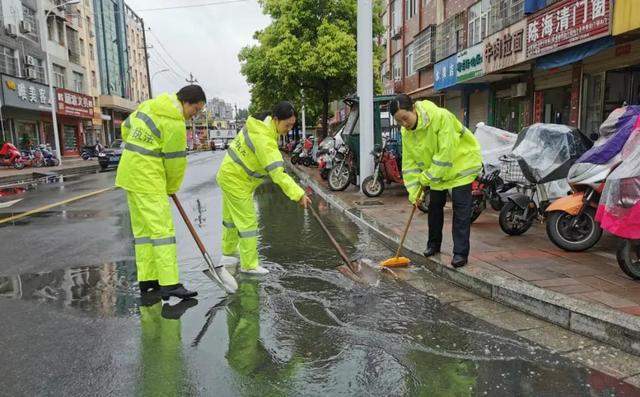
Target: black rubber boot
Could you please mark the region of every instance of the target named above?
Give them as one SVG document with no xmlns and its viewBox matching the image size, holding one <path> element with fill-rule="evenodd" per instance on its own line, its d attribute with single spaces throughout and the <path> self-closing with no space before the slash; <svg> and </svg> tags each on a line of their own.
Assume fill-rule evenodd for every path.
<svg viewBox="0 0 640 397">
<path fill-rule="evenodd" d="M 451 264 L 454 268 L 459 268 L 465 266 L 468 262 L 468 257 L 461 255 L 455 254 L 452 259 Z"/>
<path fill-rule="evenodd" d="M 176 297 L 182 299 L 189 299 L 194 297 L 199 294 L 195 291 L 190 291 L 185 288 L 182 284 L 174 284 L 176 285 L 165 286 L 161 286 L 160 290 L 161 294 L 162 300 L 168 300 L 171 296 Z"/>
<path fill-rule="evenodd" d="M 423 253 L 426 258 L 427 256 L 427 258 L 435 255 L 441 252 L 439 248 L 429 247 L 428 247 L 426 251 Z"/>
<path fill-rule="evenodd" d="M 140 281 L 139 284 L 139 288 L 141 293 L 143 294 L 148 292 L 152 290 L 159 290 L 160 286 L 158 280 L 149 280 L 147 281 Z"/>
</svg>

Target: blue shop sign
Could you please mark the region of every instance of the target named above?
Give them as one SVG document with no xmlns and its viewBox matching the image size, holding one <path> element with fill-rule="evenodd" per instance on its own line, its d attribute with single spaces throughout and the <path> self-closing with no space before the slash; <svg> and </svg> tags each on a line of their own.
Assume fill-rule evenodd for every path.
<svg viewBox="0 0 640 397">
<path fill-rule="evenodd" d="M 445 88 L 450 87 L 455 85 L 457 81 L 457 54 L 455 54 L 437 63 L 434 68 L 434 80 L 435 78 L 434 88 L 437 90 L 441 90 Z"/>
</svg>

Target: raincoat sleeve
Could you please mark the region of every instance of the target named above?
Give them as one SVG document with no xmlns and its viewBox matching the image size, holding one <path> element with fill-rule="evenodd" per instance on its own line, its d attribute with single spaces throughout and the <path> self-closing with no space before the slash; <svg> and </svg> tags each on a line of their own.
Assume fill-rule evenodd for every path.
<svg viewBox="0 0 640 397">
<path fill-rule="evenodd" d="M 423 186 L 429 186 L 433 183 L 438 183 L 451 178 L 451 172 L 453 168 L 453 159 L 454 151 L 460 140 L 460 134 L 464 127 L 454 115 L 444 109 L 437 113 L 437 117 L 432 119 L 433 127 L 437 132 L 437 149 L 434 153 L 431 164 L 428 169 L 420 174 L 419 182 Z"/>
<path fill-rule="evenodd" d="M 262 168 L 266 170 L 274 183 L 278 185 L 286 196 L 293 201 L 298 201 L 305 195 L 304 190 L 284 171 L 284 162 L 281 154 L 277 146 L 277 141 L 263 136 L 255 137 L 256 149 L 256 156 Z"/>
<path fill-rule="evenodd" d="M 178 191 L 182 183 L 185 173 L 187 164 L 186 153 L 187 144 L 186 139 L 186 129 L 184 123 L 175 122 L 167 122 L 167 128 L 163 129 L 163 143 L 162 148 L 164 168 L 165 168 L 167 194 L 173 194 Z"/>
<path fill-rule="evenodd" d="M 404 185 L 409 194 L 409 201 L 413 204 L 415 204 L 420 188 L 420 184 L 419 179 L 421 171 L 419 164 L 414 158 L 412 158 L 411 152 L 407 147 L 404 139 L 403 141 L 403 153 L 406 154 L 402 156 L 402 169 Z"/>
</svg>

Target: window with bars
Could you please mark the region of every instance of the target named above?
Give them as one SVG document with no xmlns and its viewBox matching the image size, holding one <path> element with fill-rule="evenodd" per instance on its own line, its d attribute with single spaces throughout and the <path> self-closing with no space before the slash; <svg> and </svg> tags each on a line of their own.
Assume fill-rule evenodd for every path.
<svg viewBox="0 0 640 397">
<path fill-rule="evenodd" d="M 489 26 L 488 24 L 491 7 L 490 0 L 481 0 L 468 9 L 468 46 L 473 46 L 481 42 L 487 35 Z"/>
<path fill-rule="evenodd" d="M 412 18 L 413 18 L 413 16 L 417 14 L 418 8 L 417 0 L 405 0 L 406 19 L 408 20 Z"/>
<path fill-rule="evenodd" d="M 65 27 L 64 20 L 60 18 L 56 18 L 57 35 L 58 37 L 57 41 L 61 46 L 65 46 Z"/>
<path fill-rule="evenodd" d="M 414 45 L 414 65 L 413 67 L 416 71 L 434 63 L 435 55 L 435 26 L 431 25 L 417 35 L 413 43 Z"/>
<path fill-rule="evenodd" d="M 402 12 L 401 8 L 402 4 L 402 0 L 395 0 L 392 5 L 392 24 L 391 28 L 392 32 L 392 38 L 396 32 L 399 32 L 402 27 Z"/>
<path fill-rule="evenodd" d="M 10 75 L 17 75 L 17 69 L 16 50 L 0 45 L 0 72 Z"/>
<path fill-rule="evenodd" d="M 83 92 L 84 88 L 84 83 L 83 85 L 84 78 L 83 74 L 77 72 L 73 72 L 73 87 L 75 91 L 80 93 Z"/>
<path fill-rule="evenodd" d="M 35 11 L 28 7 L 27 8 L 23 3 L 22 7 L 23 13 L 23 23 L 29 26 L 30 30 L 28 32 L 23 30 L 23 34 L 30 39 L 36 42 L 39 42 L 38 25 L 35 15 Z"/>
<path fill-rule="evenodd" d="M 79 37 L 78 32 L 71 28 L 67 27 L 67 45 L 69 57 L 69 61 L 74 62 L 72 63 L 80 64 L 80 54 Z"/>
<path fill-rule="evenodd" d="M 464 14 L 460 13 L 448 19 L 444 22 L 436 27 L 436 35 L 437 33 L 435 61 L 439 61 L 450 56 L 463 49 L 464 45 Z"/>
<path fill-rule="evenodd" d="M 524 6 L 525 0 L 490 0 L 491 6 L 489 18 L 489 31 L 487 35 L 490 35 L 499 31 L 521 20 L 524 16 Z"/>
<path fill-rule="evenodd" d="M 405 68 L 406 68 L 405 72 L 407 77 L 413 76 L 416 72 L 415 66 L 414 64 L 415 48 L 414 43 L 412 43 L 405 47 Z"/>
<path fill-rule="evenodd" d="M 25 62 L 25 71 L 24 75 L 28 77 L 30 72 L 27 70 L 31 69 L 35 71 L 36 76 L 36 80 L 42 83 L 45 83 L 45 69 L 43 60 L 32 55 L 27 55 Z"/>
<path fill-rule="evenodd" d="M 399 53 L 395 54 L 392 59 L 392 78 L 396 81 L 401 80 L 402 74 L 402 59 L 400 51 Z"/>
<path fill-rule="evenodd" d="M 57 88 L 65 88 L 66 86 L 66 72 L 65 68 L 55 64 L 54 63 L 52 69 L 53 73 L 54 83 Z"/>
</svg>

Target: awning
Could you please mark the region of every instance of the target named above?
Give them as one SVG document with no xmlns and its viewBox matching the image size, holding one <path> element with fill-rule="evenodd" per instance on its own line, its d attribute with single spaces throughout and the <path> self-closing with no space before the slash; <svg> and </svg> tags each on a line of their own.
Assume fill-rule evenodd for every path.
<svg viewBox="0 0 640 397">
<path fill-rule="evenodd" d="M 597 54 L 598 53 L 615 45 L 615 41 L 611 35 L 597 40 L 579 45 L 562 51 L 538 58 L 536 61 L 536 69 L 541 69 L 545 70 L 562 67 L 568 65 L 578 62 L 586 58 Z"/>
</svg>

